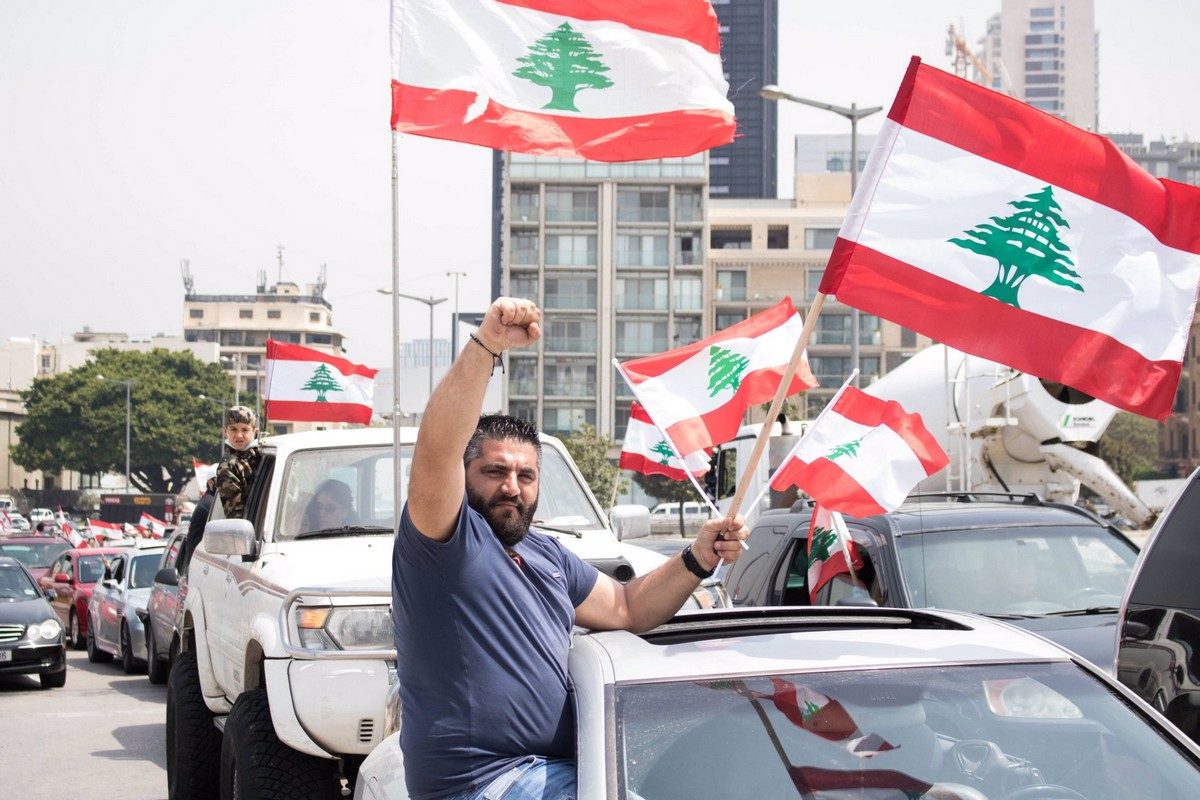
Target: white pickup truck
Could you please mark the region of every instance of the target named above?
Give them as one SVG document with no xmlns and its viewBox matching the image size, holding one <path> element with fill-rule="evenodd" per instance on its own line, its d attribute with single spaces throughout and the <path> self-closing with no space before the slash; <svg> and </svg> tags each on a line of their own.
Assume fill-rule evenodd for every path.
<svg viewBox="0 0 1200 800">
<path fill-rule="evenodd" d="M 169 677 L 166 730 L 167 768 L 170 800 L 222 798 L 334 798 L 347 795 L 359 763 L 382 738 L 387 688 L 396 678 L 390 604 L 394 490 L 406 488 L 415 429 L 404 429 L 401 474 L 394 473 L 391 428 L 302 433 L 271 438 L 248 496 L 245 519 L 210 520 L 188 567 L 186 595 L 178 625 L 180 651 Z M 544 436 L 538 529 L 559 537 L 566 547 L 621 581 L 661 564 L 664 556 L 616 540 L 600 507 L 560 442 Z M 330 481 L 340 482 L 340 494 L 353 500 L 345 523 L 331 528 L 315 521 L 316 494 L 326 497 Z M 710 584 L 694 598 L 700 605 L 723 604 L 723 590 Z"/>
</svg>

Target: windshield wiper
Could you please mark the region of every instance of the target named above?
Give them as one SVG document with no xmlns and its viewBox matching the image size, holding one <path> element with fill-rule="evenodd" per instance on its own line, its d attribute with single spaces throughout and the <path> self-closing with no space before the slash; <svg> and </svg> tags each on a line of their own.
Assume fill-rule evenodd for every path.
<svg viewBox="0 0 1200 800">
<path fill-rule="evenodd" d="M 386 528 L 382 525 L 342 525 L 342 528 L 323 528 L 319 530 L 305 530 L 295 535 L 296 539 L 318 539 L 323 536 L 340 536 L 344 534 L 391 534 L 391 528 Z"/>
<path fill-rule="evenodd" d="M 583 534 L 579 531 L 567 528 L 548 525 L 539 520 L 535 520 L 530 524 L 544 530 L 571 535 L 582 540 Z"/>
<path fill-rule="evenodd" d="M 1044 615 L 1058 617 L 1081 616 L 1108 614 L 1113 614 L 1119 612 L 1118 608 L 1110 606 L 1097 606 L 1080 609 L 1076 609 L 1064 611 L 1050 612 Z"/>
<path fill-rule="evenodd" d="M 1011 613 L 996 613 L 976 612 L 983 616 L 994 619 L 1007 620 L 1014 620 L 1035 619 L 1042 615 L 1017 614 Z"/>
</svg>

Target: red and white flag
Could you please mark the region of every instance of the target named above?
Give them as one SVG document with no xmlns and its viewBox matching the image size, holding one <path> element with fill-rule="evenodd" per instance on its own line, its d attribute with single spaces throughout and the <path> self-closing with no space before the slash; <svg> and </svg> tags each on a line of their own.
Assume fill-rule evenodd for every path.
<svg viewBox="0 0 1200 800">
<path fill-rule="evenodd" d="M 710 469 L 710 454 L 703 450 L 691 453 L 681 459 L 675 455 L 671 445 L 639 404 L 633 403 L 619 459 L 619 467 L 647 475 L 663 475 L 674 480 L 688 480 L 688 473 L 696 477 L 704 475 Z"/>
<path fill-rule="evenodd" d="M 776 305 L 707 338 L 661 354 L 625 362 L 619 366 L 642 406 L 660 429 L 669 435 L 680 453 L 693 453 L 730 440 L 735 436 L 750 405 L 771 402 L 789 363 L 804 324 L 787 296 Z M 790 382 L 788 396 L 818 385 L 804 358 Z"/>
<path fill-rule="evenodd" d="M 824 507 L 856 516 L 869 516 L 895 510 L 918 483 L 939 471 L 949 463 L 948 456 L 924 425 L 919 414 L 906 412 L 899 403 L 870 396 L 847 385 L 822 412 L 772 476 L 770 487 L 780 491 L 796 485 Z"/>
<path fill-rule="evenodd" d="M 7 533 L 12 531 L 12 526 L 11 519 L 7 512 L 3 510 L 0 510 L 0 532 L 4 532 Z"/>
<path fill-rule="evenodd" d="M 122 525 L 118 523 L 112 523 L 90 518 L 88 520 L 88 528 L 96 539 L 100 541 L 125 538 Z"/>
<path fill-rule="evenodd" d="M 59 524 L 63 533 L 75 548 L 85 548 L 89 546 L 88 542 L 76 529 L 70 522 L 65 520 Z"/>
<path fill-rule="evenodd" d="M 884 317 L 961 350 L 1077 389 L 1134 413 L 1161 418 L 1171 411 L 1200 283 L 1200 188 L 1151 177 L 1103 136 L 1088 133 L 1014 99 L 919 63 L 914 57 L 876 143 L 830 259 L 820 290 L 864 311 Z"/>
<path fill-rule="evenodd" d="M 813 508 L 807 544 L 808 567 L 807 572 L 807 583 L 811 602 L 815 604 L 818 592 L 836 575 L 859 569 L 863 566 L 861 557 L 852 541 L 841 514 L 818 504 Z"/>
<path fill-rule="evenodd" d="M 143 513 L 139 520 L 138 527 L 145 530 L 147 534 L 155 538 L 161 538 L 165 534 L 167 525 L 165 521 L 158 519 L 147 513 Z"/>
<path fill-rule="evenodd" d="M 208 480 L 214 477 L 217 469 L 217 465 L 205 463 L 193 458 L 193 468 L 197 483 L 201 493 L 204 493 Z"/>
<path fill-rule="evenodd" d="M 397 131 L 526 153 L 616 161 L 686 156 L 731 142 L 734 134 L 734 112 L 720 58 L 718 20 L 708 0 L 657 0 L 651 3 L 580 0 L 500 0 L 468 3 L 461 0 L 392 0 L 392 128 Z"/>
<path fill-rule="evenodd" d="M 372 402 L 376 370 L 303 346 L 267 340 L 266 384 L 265 411 L 269 420 L 369 423 L 372 413 Z"/>
</svg>

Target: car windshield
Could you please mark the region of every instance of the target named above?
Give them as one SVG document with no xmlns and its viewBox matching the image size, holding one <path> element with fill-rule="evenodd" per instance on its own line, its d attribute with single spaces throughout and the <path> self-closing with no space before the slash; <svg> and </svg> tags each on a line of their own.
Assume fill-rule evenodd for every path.
<svg viewBox="0 0 1200 800">
<path fill-rule="evenodd" d="M 23 543 L 8 543 L 0 544 L 0 555 L 9 556 L 19 561 L 27 567 L 38 568 L 47 568 L 57 557 L 70 548 L 70 544 L 64 541 L 52 540 L 47 542 Z"/>
<path fill-rule="evenodd" d="M 100 580 L 103 574 L 105 562 L 104 556 L 86 556 L 78 558 L 78 583 L 95 583 Z"/>
<path fill-rule="evenodd" d="M 376 532 L 389 534 L 394 532 L 393 495 L 395 483 L 391 446 L 375 446 L 301 451 L 295 453 L 288 459 L 275 539 L 281 541 L 344 533 L 357 534 Z M 557 450 L 545 445 L 540 476 L 540 495 L 536 518 L 549 525 L 562 528 L 595 528 L 604 526 L 580 485 Z M 411 463 L 411 444 L 402 448 L 402 484 L 407 485 Z"/>
<path fill-rule="evenodd" d="M 996 615 L 1041 615 L 1095 608 L 1118 608 L 1138 552 L 1129 544 L 1100 526 L 1059 526 L 941 531 L 899 536 L 899 554 L 912 606 L 944 608 Z"/>
<path fill-rule="evenodd" d="M 902 800 L 921 797 L 1122 800 L 1133 797 L 1181 800 L 1200 797 L 1200 766 L 1111 690 L 1070 662 L 841 671 L 618 686 L 615 693 L 616 748 L 620 799 L 681 800 L 704 797 Z M 736 769 L 713 768 L 716 750 L 722 763 L 736 765 Z"/>
<path fill-rule="evenodd" d="M 161 552 L 155 552 L 133 557 L 130 585 L 130 589 L 147 588 L 152 586 L 154 577 L 157 572 L 157 568 L 162 556 Z"/>
<path fill-rule="evenodd" d="M 0 601 L 7 601 L 26 600 L 36 598 L 39 594 L 36 586 L 32 583 L 27 575 L 20 567 L 10 564 L 0 564 Z"/>
</svg>

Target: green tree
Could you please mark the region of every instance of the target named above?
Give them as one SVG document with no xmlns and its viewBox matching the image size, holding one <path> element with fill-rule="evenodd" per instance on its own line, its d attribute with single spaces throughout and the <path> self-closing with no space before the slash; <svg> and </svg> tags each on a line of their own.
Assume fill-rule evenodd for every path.
<svg viewBox="0 0 1200 800">
<path fill-rule="evenodd" d="M 542 108 L 578 112 L 575 102 L 575 95 L 584 88 L 603 89 L 611 87 L 614 82 L 602 74 L 609 71 L 585 37 L 565 22 L 529 47 L 529 53 L 516 60 L 523 65 L 513 72 L 514 76 L 551 89 L 551 100 Z"/>
<path fill-rule="evenodd" d="M 318 392 L 316 402 L 327 402 L 326 393 L 330 391 L 338 391 L 343 388 L 333 375 L 328 366 L 322 362 L 310 378 L 300 389 Z"/>
<path fill-rule="evenodd" d="M 619 467 L 608 458 L 608 451 L 616 445 L 611 439 L 598 433 L 592 425 L 585 423 L 562 441 L 599 503 L 611 506 L 615 501 L 615 497 L 625 488 L 626 484 Z"/>
<path fill-rule="evenodd" d="M 230 377 L 216 364 L 204 364 L 188 352 L 171 352 L 161 349 L 139 352 L 104 349 L 95 352 L 92 360 L 68 372 L 36 380 L 21 395 L 27 414 L 15 431 L 20 441 L 10 449 L 13 460 L 26 469 L 53 472 L 72 470 L 87 474 L 125 471 L 125 386 L 100 379 L 131 380 L 130 452 L 131 484 L 146 492 L 178 492 L 192 475 L 192 457 L 211 463 L 219 458 L 220 422 L 211 402 L 198 396 L 233 398 L 234 388 Z"/>
<path fill-rule="evenodd" d="M 953 238 L 948 242 L 996 260 L 997 267 L 993 282 L 981 293 L 1018 308 L 1018 293 L 1026 278 L 1036 276 L 1078 291 L 1084 291 L 1068 254 L 1070 250 L 1060 239 L 1057 229 L 1070 227 L 1054 197 L 1051 186 L 1046 187 L 1010 204 L 1019 210 L 1008 217 L 993 216 L 990 223 L 981 223 L 964 234 L 970 238 Z"/>
<path fill-rule="evenodd" d="M 1156 456 L 1158 451 L 1159 425 L 1153 420 L 1126 412 L 1118 412 L 1098 444 L 1098 455 L 1128 484 L 1135 480 L 1167 477 L 1157 469 Z"/>
<path fill-rule="evenodd" d="M 685 522 L 683 510 L 683 502 L 699 500 L 704 503 L 704 498 L 698 496 L 695 489 L 689 480 L 676 481 L 663 475 L 646 475 L 639 473 L 633 473 L 633 481 L 646 493 L 660 502 L 673 502 L 678 503 L 679 532 L 681 536 L 686 536 Z"/>
<path fill-rule="evenodd" d="M 724 389 L 729 388 L 736 392 L 740 385 L 740 379 L 749 363 L 749 358 L 737 352 L 714 345 L 710 347 L 708 372 L 710 397 L 714 397 Z"/>
</svg>

